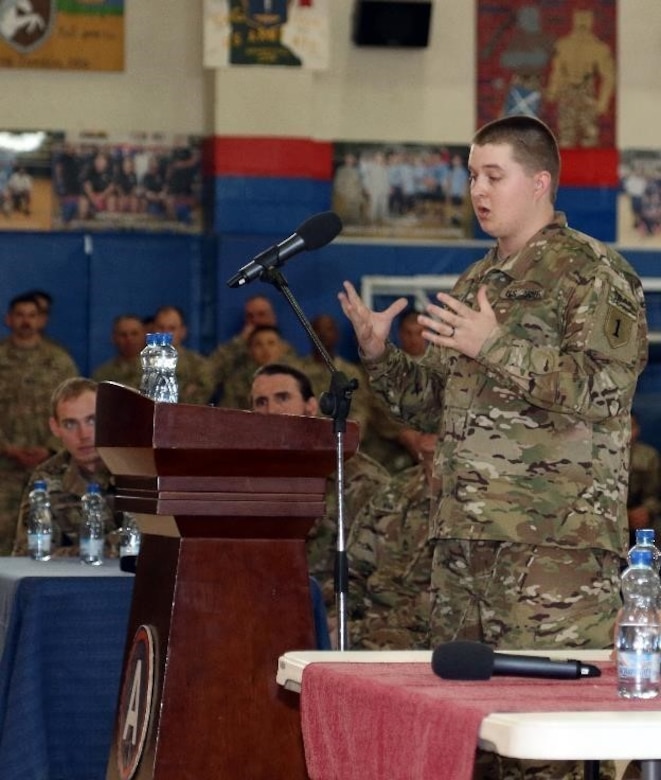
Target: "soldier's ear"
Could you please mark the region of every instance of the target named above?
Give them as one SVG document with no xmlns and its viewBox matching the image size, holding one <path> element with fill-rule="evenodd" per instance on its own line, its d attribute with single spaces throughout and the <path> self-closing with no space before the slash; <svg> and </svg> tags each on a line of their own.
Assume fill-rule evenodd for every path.
<svg viewBox="0 0 661 780">
<path fill-rule="evenodd" d="M 60 428 L 57 419 L 51 416 L 48 421 L 50 430 L 53 435 L 58 438 L 60 437 Z"/>
<path fill-rule="evenodd" d="M 549 191 L 551 184 L 551 176 L 549 172 L 545 171 L 541 171 L 535 175 L 535 183 L 534 187 L 536 195 L 543 195 L 544 193 Z"/>
</svg>

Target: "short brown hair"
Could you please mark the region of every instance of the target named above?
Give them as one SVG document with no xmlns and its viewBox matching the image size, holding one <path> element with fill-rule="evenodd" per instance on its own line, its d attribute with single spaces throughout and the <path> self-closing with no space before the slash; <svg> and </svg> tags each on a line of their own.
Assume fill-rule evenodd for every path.
<svg viewBox="0 0 661 780">
<path fill-rule="evenodd" d="M 559 181 L 561 164 L 559 148 L 556 139 L 549 127 L 539 119 L 526 115 L 512 115 L 495 120 L 485 125 L 477 131 L 472 141 L 473 145 L 482 146 L 489 144 L 508 144 L 512 147 L 513 157 L 530 175 L 545 170 L 551 175 L 551 203 L 555 202 Z"/>
<path fill-rule="evenodd" d="M 96 393 L 98 388 L 97 382 L 91 379 L 83 377 L 74 377 L 65 380 L 56 387 L 51 396 L 50 403 L 52 417 L 57 419 L 57 407 L 60 402 L 76 399 L 88 391 Z"/>
</svg>

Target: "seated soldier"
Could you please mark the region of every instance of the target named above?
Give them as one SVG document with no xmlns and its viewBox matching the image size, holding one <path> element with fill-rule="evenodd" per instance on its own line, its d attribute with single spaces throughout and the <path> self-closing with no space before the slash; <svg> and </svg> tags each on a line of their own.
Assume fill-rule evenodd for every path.
<svg viewBox="0 0 661 780">
<path fill-rule="evenodd" d="M 229 378 L 225 381 L 223 397 L 219 405 L 226 408 L 251 409 L 251 386 L 255 372 L 259 367 L 285 359 L 287 344 L 282 338 L 277 327 L 273 325 L 259 325 L 253 329 L 247 338 L 247 357 L 241 364 L 237 365 Z"/>
<path fill-rule="evenodd" d="M 636 414 L 631 413 L 631 424 L 630 463 L 627 502 L 627 509 L 629 529 L 629 546 L 635 544 L 635 531 L 642 528 L 652 528 L 656 531 L 657 546 L 660 539 L 661 503 L 661 456 L 657 449 L 640 439 L 640 426 Z"/>
<path fill-rule="evenodd" d="M 265 414 L 291 414 L 315 416 L 318 410 L 318 404 L 307 376 L 300 370 L 290 365 L 279 363 L 271 363 L 261 367 L 256 371 L 251 388 L 251 405 L 253 411 Z M 316 522 L 307 539 L 307 554 L 310 573 L 322 584 L 325 602 L 330 607 L 333 603 L 333 584 L 337 528 L 337 484 L 335 475 L 330 475 L 327 481 L 326 498 L 326 514 Z M 348 530 L 362 507 L 376 491 L 386 486 L 390 476 L 384 468 L 367 456 L 359 452 L 346 461 L 344 472 L 344 489 L 345 525 Z"/>
<path fill-rule="evenodd" d="M 54 436 L 60 439 L 64 449 L 41 464 L 32 474 L 22 497 L 14 546 L 13 555 L 27 555 L 27 526 L 29 507 L 28 495 L 34 480 L 45 480 L 48 486 L 53 520 L 52 553 L 56 556 L 74 556 L 79 554 L 79 532 L 82 520 L 81 498 L 90 482 L 98 483 L 107 500 L 105 556 L 116 557 L 117 553 L 116 534 L 117 526 L 114 519 L 111 498 L 108 494 L 112 479 L 109 472 L 101 460 L 94 445 L 97 384 L 92 380 L 81 377 L 74 377 L 61 383 L 52 394 L 49 426 Z"/>
<path fill-rule="evenodd" d="M 432 459 L 437 440 L 435 434 L 420 434 L 419 464 L 393 475 L 385 488 L 375 491 L 353 522 L 348 538 L 347 547 L 349 570 L 348 616 L 351 648 L 359 649 L 427 649 L 429 645 L 429 595 L 432 555 L 432 548 L 428 538 L 430 509 L 433 492 L 430 485 Z"/>
</svg>

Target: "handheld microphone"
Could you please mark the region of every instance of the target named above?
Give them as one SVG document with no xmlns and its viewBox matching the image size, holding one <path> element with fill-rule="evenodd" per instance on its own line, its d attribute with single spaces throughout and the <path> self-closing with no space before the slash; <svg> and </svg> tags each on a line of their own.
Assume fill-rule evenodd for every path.
<svg viewBox="0 0 661 780">
<path fill-rule="evenodd" d="M 548 679 L 578 679 L 586 677 L 599 677 L 602 673 L 597 666 L 567 659 L 556 660 L 548 657 L 501 653 L 482 643 L 473 641 L 456 641 L 439 645 L 433 652 L 431 664 L 433 672 L 444 679 L 453 680 L 488 680 L 494 675 L 547 678 Z"/>
<path fill-rule="evenodd" d="M 299 226 L 293 234 L 279 243 L 270 247 L 259 254 L 247 264 L 241 268 L 228 280 L 227 285 L 231 288 L 242 286 L 261 277 L 265 270 L 281 266 L 286 260 L 302 251 L 321 248 L 332 241 L 342 229 L 343 225 L 338 215 L 330 211 L 312 216 Z"/>
</svg>

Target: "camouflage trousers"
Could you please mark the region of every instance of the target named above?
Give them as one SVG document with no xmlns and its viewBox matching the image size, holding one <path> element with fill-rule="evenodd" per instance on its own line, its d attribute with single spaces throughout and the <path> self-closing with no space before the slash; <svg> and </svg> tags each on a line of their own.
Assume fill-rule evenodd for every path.
<svg viewBox="0 0 661 780">
<path fill-rule="evenodd" d="M 500 649 L 605 648 L 612 646 L 614 621 L 621 604 L 619 588 L 620 558 L 615 553 L 593 549 L 569 549 L 490 541 L 437 540 L 434 548 L 431 579 L 431 644 L 462 638 L 482 641 Z"/>
<path fill-rule="evenodd" d="M 592 549 L 568 549 L 489 541 L 437 540 L 434 549 L 431 580 L 431 631 L 432 645 L 457 639 L 468 639 L 484 642 L 502 649 L 548 649 L 569 647 L 591 649 L 612 647 L 614 621 L 620 605 L 619 583 L 620 559 L 614 553 Z M 572 780 L 583 777 L 582 765 L 576 762 L 516 760 L 478 751 L 475 780 L 521 780 L 531 778 L 550 780 Z M 614 765 L 604 761 L 600 767 L 601 779 L 614 777 Z"/>
</svg>

